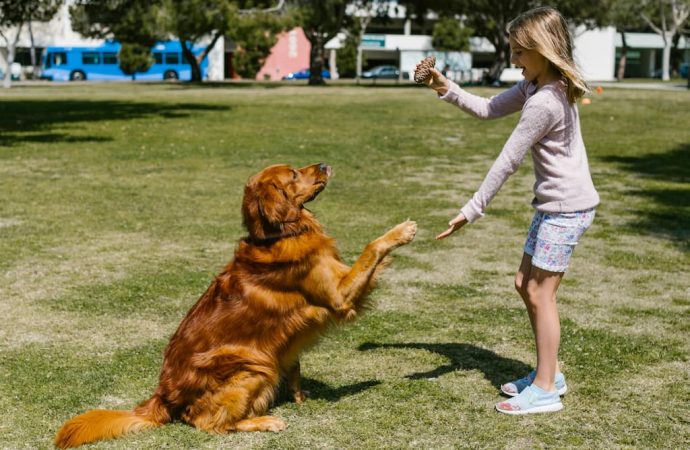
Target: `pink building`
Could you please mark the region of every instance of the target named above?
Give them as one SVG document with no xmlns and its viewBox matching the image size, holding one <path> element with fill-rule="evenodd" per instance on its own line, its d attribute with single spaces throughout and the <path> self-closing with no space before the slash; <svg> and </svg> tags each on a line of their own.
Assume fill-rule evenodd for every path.
<svg viewBox="0 0 690 450">
<path fill-rule="evenodd" d="M 298 71 L 309 68 L 309 55 L 311 47 L 309 42 L 306 38 L 302 29 L 298 27 L 280 35 L 264 65 L 256 76 L 256 80 L 280 80 L 289 73 Z"/>
</svg>

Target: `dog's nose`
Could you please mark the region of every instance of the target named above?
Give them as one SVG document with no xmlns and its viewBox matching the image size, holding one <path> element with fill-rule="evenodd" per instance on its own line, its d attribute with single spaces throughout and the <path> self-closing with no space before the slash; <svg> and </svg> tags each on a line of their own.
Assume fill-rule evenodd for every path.
<svg viewBox="0 0 690 450">
<path fill-rule="evenodd" d="M 332 173 L 332 168 L 328 165 L 324 163 L 320 163 L 319 165 L 319 169 L 320 171 L 325 173 L 327 177 L 330 177 Z"/>
<path fill-rule="evenodd" d="M 326 171 L 328 167 L 328 165 L 324 163 L 320 163 L 319 166 L 319 170 L 322 171 Z"/>
</svg>

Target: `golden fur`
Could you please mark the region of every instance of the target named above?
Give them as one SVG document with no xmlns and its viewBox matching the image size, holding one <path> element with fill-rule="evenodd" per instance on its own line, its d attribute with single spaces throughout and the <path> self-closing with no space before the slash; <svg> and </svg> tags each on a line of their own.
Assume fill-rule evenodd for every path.
<svg viewBox="0 0 690 450">
<path fill-rule="evenodd" d="M 299 353 L 313 344 L 331 324 L 353 319 L 364 308 L 366 295 L 373 287 L 378 270 L 385 265 L 385 256 L 395 248 L 411 241 L 416 233 L 416 223 L 409 221 L 403 222 L 369 244 L 351 268 L 341 261 L 333 239 L 325 234 L 316 219 L 303 205 L 314 198 L 326 185 L 332 169 L 322 163 L 298 169 L 283 165 L 268 167 L 250 179 L 246 185 L 242 207 L 243 221 L 250 235 L 239 242 L 233 259 L 216 278 L 182 321 L 166 348 L 158 386 L 152 397 L 130 411 L 95 410 L 87 412 L 66 422 L 56 435 L 55 444 L 61 448 L 75 447 L 96 440 L 112 438 L 131 432 L 156 427 L 174 420 L 180 420 L 203 430 L 220 433 L 232 431 L 282 431 L 286 426 L 284 421 L 267 415 L 281 377 L 285 378 L 288 390 L 295 401 L 301 403 L 307 395 L 300 388 Z"/>
</svg>

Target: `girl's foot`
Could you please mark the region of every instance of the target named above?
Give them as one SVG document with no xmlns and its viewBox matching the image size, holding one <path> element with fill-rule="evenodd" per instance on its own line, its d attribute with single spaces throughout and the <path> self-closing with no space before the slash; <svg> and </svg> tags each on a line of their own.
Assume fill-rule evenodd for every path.
<svg viewBox="0 0 690 450">
<path fill-rule="evenodd" d="M 509 400 L 496 404 L 496 410 L 502 413 L 515 415 L 520 414 L 555 412 L 563 408 L 558 391 L 548 392 L 533 384 L 523 388 L 522 392 Z"/>
<path fill-rule="evenodd" d="M 501 385 L 501 391 L 505 394 L 512 397 L 517 395 L 523 391 L 524 389 L 532 384 L 536 376 L 536 370 L 532 370 L 527 376 L 512 382 Z M 564 375 L 560 372 L 557 372 L 555 378 L 555 385 L 559 395 L 564 395 L 567 391 L 567 387 Z"/>
</svg>

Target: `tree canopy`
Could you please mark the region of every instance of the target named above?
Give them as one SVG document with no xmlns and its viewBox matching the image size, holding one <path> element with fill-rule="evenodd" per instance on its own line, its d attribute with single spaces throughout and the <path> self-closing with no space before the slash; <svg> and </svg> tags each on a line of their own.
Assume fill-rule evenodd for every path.
<svg viewBox="0 0 690 450">
<path fill-rule="evenodd" d="M 7 68 L 3 82 L 3 86 L 8 89 L 11 85 L 11 72 L 10 67 L 14 61 L 16 50 L 16 46 L 22 31 L 24 24 L 34 21 L 49 21 L 56 13 L 64 0 L 0 0 L 0 37 L 4 42 L 7 49 Z M 14 28 L 14 36 L 10 36 L 10 28 Z"/>
<path fill-rule="evenodd" d="M 465 17 L 467 26 L 471 27 L 476 35 L 484 37 L 492 43 L 496 50 L 496 59 L 489 72 L 489 80 L 496 80 L 510 60 L 510 50 L 507 32 L 507 27 L 511 20 L 526 11 L 544 3 L 538 0 L 515 0 L 508 2 L 501 0 L 401 0 L 401 4 L 405 5 L 408 10 L 408 15 L 413 15 L 419 20 L 423 20 L 427 12 L 431 10 L 444 15 L 455 14 Z M 591 28 L 606 21 L 606 9 L 599 0 L 555 0 L 549 3 L 557 9 L 570 21 L 573 26 L 584 25 Z"/>
<path fill-rule="evenodd" d="M 179 38 L 185 58 L 190 63 L 193 81 L 201 81 L 202 75 L 200 66 L 201 62 L 211 51 L 220 37 L 228 35 L 237 36 L 235 29 L 247 30 L 252 26 L 267 26 L 263 34 L 245 33 L 248 37 L 241 48 L 261 49 L 267 53 L 272 45 L 270 37 L 283 27 L 278 24 L 280 20 L 258 19 L 251 15 L 277 11 L 276 4 L 281 6 L 285 1 L 269 0 L 79 0 L 70 10 L 75 29 L 85 36 L 99 38 L 112 38 L 124 43 L 138 44 L 143 47 L 150 47 L 158 40 L 173 38 Z M 192 50 L 200 46 L 204 49 L 196 57 Z M 257 60 L 256 52 L 252 52 L 251 61 Z M 120 56 L 128 57 L 128 53 Z"/>
<path fill-rule="evenodd" d="M 293 4 L 298 7 L 298 21 L 302 26 L 306 37 L 311 44 L 310 57 L 310 72 L 309 85 L 316 85 L 324 84 L 322 73 L 324 67 L 325 57 L 324 45 L 342 29 L 345 17 L 345 12 L 348 2 L 344 0 L 293 0 Z"/>
</svg>

